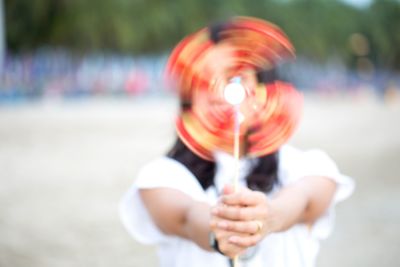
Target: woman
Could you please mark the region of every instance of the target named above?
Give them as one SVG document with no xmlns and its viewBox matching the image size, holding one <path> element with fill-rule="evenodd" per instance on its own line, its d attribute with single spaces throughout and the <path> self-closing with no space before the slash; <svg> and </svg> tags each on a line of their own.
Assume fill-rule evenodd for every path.
<svg viewBox="0 0 400 267">
<path fill-rule="evenodd" d="M 133 237 L 144 244 L 157 244 L 161 267 L 201 267 L 208 266 L 219 267 L 232 265 L 232 259 L 238 260 L 241 266 L 256 267 L 260 266 L 277 267 L 314 267 L 320 240 L 329 236 L 333 222 L 333 208 L 337 202 L 347 198 L 354 188 L 351 179 L 340 174 L 335 164 L 324 152 L 317 150 L 303 152 L 287 145 L 282 145 L 293 131 L 293 125 L 298 119 L 298 97 L 291 87 L 279 81 L 272 66 L 286 55 L 293 55 L 294 49 L 281 30 L 270 23 L 255 19 L 238 17 L 220 25 L 204 29 L 184 39 L 173 51 L 167 67 L 181 95 L 181 113 L 177 121 L 177 130 L 179 137 L 168 155 L 154 160 L 143 167 L 129 192 L 123 198 L 120 208 L 122 221 Z M 256 155 L 266 155 L 261 157 L 241 157 L 239 164 L 239 190 L 233 190 L 230 184 L 237 171 L 235 159 L 230 153 L 232 134 L 227 129 L 245 130 L 241 136 L 244 155 L 250 154 L 255 148 L 274 143 L 274 148 Z M 235 103 L 222 99 L 231 83 L 244 97 L 240 102 Z M 215 130 L 226 127 L 225 131 Z M 218 145 L 210 146 L 217 140 Z"/>
<path fill-rule="evenodd" d="M 176 143 L 167 155 L 150 162 L 142 168 L 133 186 L 121 201 L 120 212 L 123 223 L 133 237 L 144 244 L 157 244 L 160 263 L 161 267 L 206 266 L 230 266 L 232 258 L 239 256 L 240 266 L 268 266 L 309 267 L 314 266 L 319 247 L 319 241 L 329 236 L 333 225 L 335 204 L 349 196 L 353 190 L 353 181 L 339 172 L 335 164 L 324 152 L 317 150 L 303 152 L 285 144 L 277 152 L 260 158 L 244 158 L 240 160 L 240 179 L 241 189 L 236 192 L 229 186 L 231 178 L 234 174 L 234 160 L 231 155 L 218 151 L 214 151 L 214 161 L 204 160 L 188 149 L 179 138 Z"/>
</svg>

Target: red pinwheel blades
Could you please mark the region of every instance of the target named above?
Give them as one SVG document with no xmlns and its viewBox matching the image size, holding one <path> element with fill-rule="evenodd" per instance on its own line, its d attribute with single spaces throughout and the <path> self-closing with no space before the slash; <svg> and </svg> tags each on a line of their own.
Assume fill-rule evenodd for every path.
<svg viewBox="0 0 400 267">
<path fill-rule="evenodd" d="M 241 120 L 239 131 L 241 150 L 241 156 L 248 156 L 253 157 L 265 155 L 275 151 L 291 137 L 299 121 L 302 108 L 302 96 L 289 84 L 278 80 L 273 69 L 282 62 L 294 58 L 294 48 L 284 33 L 274 24 L 258 19 L 246 17 L 236 17 L 224 23 L 211 27 L 204 28 L 182 40 L 171 53 L 166 68 L 166 73 L 173 86 L 179 93 L 181 100 L 181 111 L 176 123 L 177 133 L 182 140 L 191 150 L 204 159 L 213 160 L 213 151 L 220 150 L 233 154 L 235 122 L 235 114 L 240 114 Z M 233 104 L 226 100 L 227 86 L 233 83 L 240 84 L 244 91 L 244 100 L 237 104 Z"/>
</svg>

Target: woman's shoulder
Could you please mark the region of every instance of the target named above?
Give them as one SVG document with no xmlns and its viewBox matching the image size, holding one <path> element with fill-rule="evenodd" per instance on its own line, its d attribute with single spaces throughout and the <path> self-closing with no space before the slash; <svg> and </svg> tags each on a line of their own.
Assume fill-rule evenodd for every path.
<svg viewBox="0 0 400 267">
<path fill-rule="evenodd" d="M 302 149 L 299 148 L 289 144 L 286 144 L 281 147 L 279 152 L 281 156 L 282 155 L 292 157 L 297 157 L 313 154 L 311 155 L 327 156 L 327 153 L 323 150 L 318 148 Z"/>
<path fill-rule="evenodd" d="M 279 154 L 279 158 L 280 162 L 286 165 L 299 165 L 303 166 L 307 163 L 313 163 L 314 166 L 317 163 L 322 163 L 325 165 L 335 165 L 333 160 L 326 152 L 321 149 L 315 148 L 305 150 L 297 148 L 291 145 L 285 145 L 280 148 Z"/>
<path fill-rule="evenodd" d="M 137 176 L 135 180 L 135 186 L 142 189 L 147 188 L 161 188 L 159 187 L 175 189 L 182 191 L 186 193 L 194 194 L 198 194 L 203 191 L 200 185 L 194 175 L 182 164 L 174 159 L 170 158 L 166 156 L 162 156 L 154 159 L 145 164 L 139 171 Z"/>
<path fill-rule="evenodd" d="M 291 180 L 295 180 L 305 176 L 314 176 L 312 175 L 334 177 L 338 175 L 339 171 L 337 166 L 334 160 L 324 151 L 320 149 L 316 149 L 302 150 L 295 147 L 288 145 L 284 145 L 281 149 L 279 153 L 279 166 L 280 174 L 283 179 Z"/>
</svg>

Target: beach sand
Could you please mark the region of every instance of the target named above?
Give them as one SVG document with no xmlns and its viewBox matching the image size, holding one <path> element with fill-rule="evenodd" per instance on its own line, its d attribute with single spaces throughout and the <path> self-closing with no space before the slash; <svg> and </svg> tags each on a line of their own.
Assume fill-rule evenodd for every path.
<svg viewBox="0 0 400 267">
<path fill-rule="evenodd" d="M 117 206 L 120 198 L 130 185 L 141 165 L 166 151 L 174 139 L 173 123 L 176 112 L 176 102 L 169 98 L 144 98 L 140 99 L 101 99 L 74 101 L 42 101 L 34 103 L 0 106 L 0 267 L 116 266 L 121 267 L 158 266 L 154 247 L 144 246 L 131 239 L 120 223 Z M 318 267 L 355 267 L 397 266 L 400 261 L 400 177 L 400 104 L 394 103 L 386 104 L 379 100 L 369 97 L 351 100 L 343 97 L 327 99 L 307 94 L 303 120 L 291 143 L 303 149 L 322 148 L 336 161 L 342 172 L 354 178 L 357 184 L 355 194 L 337 207 L 336 227 L 331 237 L 323 242 L 318 262 Z"/>
</svg>

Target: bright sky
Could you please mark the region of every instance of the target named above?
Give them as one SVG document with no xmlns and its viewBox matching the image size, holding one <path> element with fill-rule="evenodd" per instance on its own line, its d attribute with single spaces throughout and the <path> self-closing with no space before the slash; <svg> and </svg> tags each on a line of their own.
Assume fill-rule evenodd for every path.
<svg viewBox="0 0 400 267">
<path fill-rule="evenodd" d="M 360 7 L 364 7 L 368 5 L 373 1 L 371 0 L 340 0 L 342 1 L 355 6 Z"/>
</svg>

